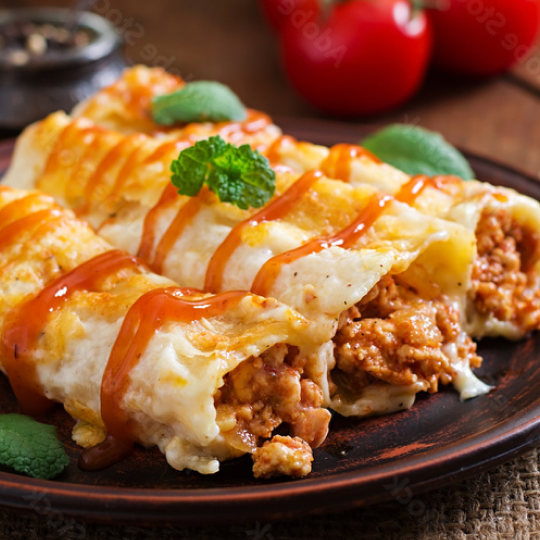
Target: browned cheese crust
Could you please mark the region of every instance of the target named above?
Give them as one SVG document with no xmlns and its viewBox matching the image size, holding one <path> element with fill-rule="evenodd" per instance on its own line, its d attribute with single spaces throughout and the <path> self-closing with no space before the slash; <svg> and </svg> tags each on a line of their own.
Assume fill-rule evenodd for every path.
<svg viewBox="0 0 540 540">
<path fill-rule="evenodd" d="M 404 386 L 422 383 L 429 392 L 437 392 L 439 383 L 446 384 L 452 381 L 455 374 L 449 358 L 441 348 L 445 345 L 456 343 L 459 359 L 468 359 L 471 367 L 478 367 L 482 359 L 476 355 L 476 345 L 468 336 L 461 344 L 458 340 L 460 336 L 459 313 L 443 296 L 427 301 L 420 298 L 412 288 L 400 285 L 391 277 L 384 277 L 364 299 L 342 316 L 339 329 L 335 338 L 337 367 L 335 379 L 355 394 L 375 381 Z"/>
<path fill-rule="evenodd" d="M 479 312 L 487 314 L 492 313 L 498 320 L 515 322 L 526 333 L 540 327 L 540 290 L 537 277 L 533 266 L 538 248 L 538 236 L 534 232 L 525 230 L 504 210 L 493 212 L 483 212 L 476 230 L 478 246 L 478 256 L 473 267 L 471 296 Z"/>
</svg>

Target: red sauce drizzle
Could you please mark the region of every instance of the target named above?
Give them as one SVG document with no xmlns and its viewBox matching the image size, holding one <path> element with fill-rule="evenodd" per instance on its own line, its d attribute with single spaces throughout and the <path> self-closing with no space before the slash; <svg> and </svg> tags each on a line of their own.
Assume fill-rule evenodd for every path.
<svg viewBox="0 0 540 540">
<path fill-rule="evenodd" d="M 160 213 L 176 202 L 179 196 L 176 189 L 172 184 L 168 184 L 164 190 L 159 201 L 147 214 L 144 221 L 141 242 L 138 251 L 138 256 L 148 262 L 153 270 L 157 273 L 162 273 L 164 262 L 187 225 L 192 222 L 196 215 L 200 210 L 203 203 L 203 198 L 207 191 L 204 187 L 197 197 L 192 197 L 181 207 L 157 245 L 154 256 L 152 258 L 152 249 L 156 239 L 157 233 L 156 229 Z"/>
<path fill-rule="evenodd" d="M 85 171 L 93 168 L 92 161 L 95 155 L 99 150 L 101 145 L 101 135 L 107 134 L 107 130 L 101 126 L 93 125 L 95 126 L 88 127 L 81 131 L 81 139 L 83 139 L 86 133 L 91 133 L 95 135 L 93 138 L 91 143 L 87 146 L 74 170 L 72 180 L 77 181 L 80 173 L 84 173 L 82 178 L 86 178 Z M 70 186 L 66 186 L 66 194 Z M 91 163 L 88 163 L 89 159 Z M 82 141 L 83 145 L 84 141 Z"/>
<path fill-rule="evenodd" d="M 247 108 L 247 119 L 237 122 L 230 121 L 222 122 L 218 122 L 214 124 L 213 132 L 229 140 L 230 142 L 235 143 L 244 135 L 249 135 L 262 130 L 272 124 L 271 118 L 264 113 Z M 192 135 L 199 136 L 201 123 L 191 123 L 183 127 L 182 134 L 182 138 L 190 139 Z"/>
<path fill-rule="evenodd" d="M 162 273 L 165 260 L 184 230 L 193 220 L 202 207 L 202 199 L 199 193 L 199 196 L 190 198 L 180 209 L 160 241 L 156 249 L 154 259 L 152 263 L 152 267 L 156 273 Z"/>
<path fill-rule="evenodd" d="M 172 183 L 166 184 L 166 186 L 158 202 L 147 214 L 144 220 L 141 241 L 138 250 L 137 255 L 146 261 L 150 261 L 152 250 L 156 237 L 156 228 L 160 213 L 166 208 L 175 202 L 178 197 L 177 189 Z"/>
<path fill-rule="evenodd" d="M 278 163 L 281 159 L 283 150 L 288 146 L 296 146 L 297 140 L 291 136 L 286 135 L 282 135 L 273 141 L 266 151 L 265 154 L 271 165 L 273 166 Z"/>
<path fill-rule="evenodd" d="M 145 164 L 149 164 L 157 161 L 161 161 L 168 156 L 171 152 L 179 152 L 191 146 L 193 144 L 189 141 L 183 140 L 176 140 L 178 141 L 167 142 L 161 145 L 151 154 L 142 162 Z"/>
<path fill-rule="evenodd" d="M 95 194 L 100 186 L 106 173 L 115 166 L 127 153 L 128 157 L 121 170 L 124 170 L 131 157 L 136 153 L 146 136 L 142 134 L 135 134 L 124 138 L 109 151 L 98 165 L 85 186 L 84 194 L 85 204 L 75 211 L 79 215 L 88 213 Z M 106 197 L 101 195 L 98 202 L 104 201 Z M 117 177 L 115 184 L 120 183 Z"/>
<path fill-rule="evenodd" d="M 132 136 L 135 138 L 134 142 L 136 146 L 131 152 L 117 175 L 115 182 L 111 190 L 112 195 L 120 193 L 122 189 L 132 176 L 135 169 L 140 166 L 144 158 L 146 136 L 139 134 Z"/>
<path fill-rule="evenodd" d="M 128 311 L 110 355 L 103 377 L 101 391 L 101 413 L 108 435 L 104 442 L 84 452 L 79 461 L 79 466 L 85 470 L 96 470 L 112 464 L 120 459 L 131 450 L 135 437 L 129 418 L 121 405 L 130 382 L 130 373 L 138 363 L 153 336 L 168 322 L 172 321 L 188 323 L 192 321 L 218 316 L 237 305 L 248 293 L 241 291 L 233 291 L 211 297 L 195 300 L 186 300 L 181 296 L 193 294 L 194 289 L 170 288 L 153 290 L 140 297 Z"/>
<path fill-rule="evenodd" d="M 34 204 L 38 204 L 42 202 L 50 207 L 58 208 L 57 207 L 52 198 L 40 193 L 31 193 L 21 198 L 15 199 L 0 209 L 0 230 L 12 222 L 20 219 L 33 211 Z M 2 188 L 6 191 L 10 189 L 6 187 Z"/>
<path fill-rule="evenodd" d="M 350 180 L 351 170 L 351 164 L 354 159 L 361 157 L 366 157 L 376 163 L 382 163 L 381 160 L 369 151 L 361 146 L 349 144 L 339 144 L 330 148 L 329 154 L 321 165 L 321 169 L 328 177 L 338 179 L 347 182 Z"/>
<path fill-rule="evenodd" d="M 425 175 L 417 175 L 412 177 L 407 183 L 403 184 L 395 196 L 396 200 L 412 206 L 425 188 L 430 187 L 442 190 L 449 185 L 461 182 L 461 180 L 452 176 L 437 176 L 429 177 Z"/>
<path fill-rule="evenodd" d="M 346 249 L 352 247 L 365 232 L 370 228 L 380 215 L 386 206 L 393 198 L 387 195 L 374 194 L 366 206 L 357 216 L 352 223 L 335 235 L 315 239 L 295 249 L 285 252 L 270 259 L 262 266 L 254 280 L 251 289 L 255 294 L 267 296 L 278 276 L 283 265 L 291 263 L 301 258 L 328 248 L 338 246 Z"/>
<path fill-rule="evenodd" d="M 250 109 L 247 109 L 247 118 L 240 122 L 225 122 L 217 124 L 218 132 L 222 137 L 227 137 L 233 133 L 238 132 L 246 134 L 251 134 L 261 130 L 272 124 L 271 118 L 269 116 L 262 112 Z"/>
<path fill-rule="evenodd" d="M 208 265 L 205 282 L 205 290 L 214 293 L 221 291 L 224 270 L 232 254 L 241 243 L 243 230 L 264 222 L 279 220 L 289 212 L 306 192 L 310 190 L 314 183 L 324 176 L 321 171 L 310 171 L 303 175 L 280 196 L 274 199 L 271 203 L 248 219 L 241 222 L 234 227 L 213 255 Z"/>
<path fill-rule="evenodd" d="M 6 249 L 11 246 L 16 242 L 21 242 L 21 235 L 30 233 L 30 238 L 25 238 L 26 242 L 31 241 L 36 242 L 67 217 L 54 202 L 53 198 L 40 193 L 31 193 L 23 197 L 12 201 L 4 206 L 0 211 L 0 251 Z M 45 205 L 45 208 L 40 208 L 41 205 Z"/>
<path fill-rule="evenodd" d="M 36 241 L 50 231 L 52 227 L 57 226 L 59 221 L 66 219 L 65 215 L 59 208 L 49 208 L 48 209 L 37 211 L 2 227 L 0 223 L 0 251 L 4 250 L 19 240 L 24 231 L 32 234 L 31 238 L 24 241 Z"/>
<path fill-rule="evenodd" d="M 125 268 L 140 269 L 140 261 L 118 250 L 114 250 L 102 254 L 84 263 L 68 273 L 60 277 L 47 286 L 36 296 L 18 306 L 7 315 L 3 329 L 1 347 L 3 364 L 16 396 L 25 412 L 32 415 L 39 415 L 49 407 L 50 401 L 46 398 L 38 381 L 36 368 L 33 355 L 40 336 L 51 314 L 61 309 L 69 298 L 78 290 L 96 290 L 104 280 Z"/>
<path fill-rule="evenodd" d="M 77 136 L 81 129 L 81 122 L 79 119 L 75 119 L 64 127 L 61 131 L 48 157 L 43 171 L 43 175 L 49 174 L 53 174 L 57 169 L 65 167 L 65 163 L 62 161 L 70 161 L 70 151 L 69 149 L 72 145 L 72 139 Z"/>
</svg>

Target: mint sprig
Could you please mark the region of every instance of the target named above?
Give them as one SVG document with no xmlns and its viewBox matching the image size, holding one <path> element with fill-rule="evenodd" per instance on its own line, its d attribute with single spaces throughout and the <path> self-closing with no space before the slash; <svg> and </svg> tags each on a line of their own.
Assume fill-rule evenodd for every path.
<svg viewBox="0 0 540 540">
<path fill-rule="evenodd" d="M 218 82 L 206 81 L 196 81 L 187 84 L 177 91 L 173 93 L 156 97 L 152 102 L 152 115 L 155 122 L 164 125 L 171 125 L 177 122 L 200 122 L 239 121 L 244 120 L 247 116 L 246 110 L 236 95 L 226 86 Z"/>
<path fill-rule="evenodd" d="M 181 195 L 196 196 L 204 184 L 219 197 L 220 201 L 232 203 L 242 209 L 262 207 L 272 196 L 275 190 L 275 173 L 271 168 L 267 159 L 256 151 L 246 144 L 238 147 L 224 141 L 220 136 L 216 135 L 208 139 L 199 141 L 193 146 L 183 150 L 171 165 L 172 176 L 171 181 Z"/>
<path fill-rule="evenodd" d="M 17 472 L 41 479 L 50 479 L 62 472 L 69 463 L 69 459 L 65 452 L 64 446 L 59 440 L 56 434 L 56 429 L 52 426 L 40 423 L 27 416 L 12 414 L 0 415 L 0 463 L 9 467 Z"/>
<path fill-rule="evenodd" d="M 466 180 L 473 179 L 475 175 L 464 156 L 444 139 L 440 134 L 415 126 L 399 124 L 394 124 L 377 132 L 363 140 L 361 144 L 382 160 L 411 175 L 424 174 L 428 176 L 443 175 L 454 175 Z"/>
</svg>

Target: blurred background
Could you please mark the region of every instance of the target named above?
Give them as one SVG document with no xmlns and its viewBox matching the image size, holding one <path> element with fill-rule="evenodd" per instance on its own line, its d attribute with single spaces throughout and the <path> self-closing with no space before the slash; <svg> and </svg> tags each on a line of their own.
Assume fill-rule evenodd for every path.
<svg viewBox="0 0 540 540">
<path fill-rule="evenodd" d="M 336 121 L 332 116 L 312 107 L 293 89 L 282 71 L 277 37 L 263 17 L 259 2 L 251 0 L 94 0 L 91 9 L 115 24 L 124 39 L 129 62 L 165 67 L 181 74 L 186 79 L 213 79 L 229 85 L 249 107 L 261 109 L 275 117 L 278 123 L 290 117 Z M 442 132 L 451 142 L 474 152 L 493 157 L 537 175 L 540 169 L 540 54 L 535 44 L 532 59 L 517 64 L 511 71 L 493 78 L 477 81 L 429 71 L 426 82 L 412 100 L 394 110 L 375 117 L 361 120 L 346 120 L 345 130 L 353 130 L 358 126 L 396 122 L 414 123 Z M 72 6 L 71 0 L 3 0 L 3 7 L 46 6 Z"/>
</svg>

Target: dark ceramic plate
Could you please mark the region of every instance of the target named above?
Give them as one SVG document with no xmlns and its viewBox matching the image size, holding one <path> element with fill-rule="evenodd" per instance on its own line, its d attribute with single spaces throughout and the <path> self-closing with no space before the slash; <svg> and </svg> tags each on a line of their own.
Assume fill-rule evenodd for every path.
<svg viewBox="0 0 540 540">
<path fill-rule="evenodd" d="M 517 343 L 500 340 L 486 340 L 481 343 L 480 352 L 485 360 L 479 376 L 497 388 L 488 395 L 462 403 L 450 388 L 431 396 L 420 396 L 412 410 L 389 416 L 358 421 L 336 417 L 332 420 L 331 433 L 323 446 L 316 450 L 313 473 L 304 480 L 254 481 L 251 472 L 251 461 L 248 457 L 224 464 L 220 472 L 212 476 L 176 472 L 168 466 L 158 451 L 140 449 L 120 464 L 98 473 L 82 472 L 76 465 L 79 450 L 70 438 L 72 421 L 59 406 L 48 420 L 56 424 L 72 461 L 68 469 L 54 481 L 40 481 L 0 471 L 0 504 L 27 510 L 55 509 L 62 515 L 103 522 L 214 524 L 226 522 L 264 520 L 327 512 L 393 499 L 413 505 L 413 494 L 443 486 L 491 468 L 538 444 L 540 440 L 540 332 L 530 338 Z M 479 157 L 468 156 L 480 180 L 513 187 L 540 200 L 540 185 L 533 178 Z M 325 143 L 358 140 L 358 129 L 348 125 L 283 119 L 281 123 L 288 132 L 309 140 Z M 17 406 L 4 377 L 0 381 L 0 408 L 2 412 L 17 411 Z M 0 145 L 0 174 L 8 165 L 13 146 L 9 141 Z"/>
</svg>

